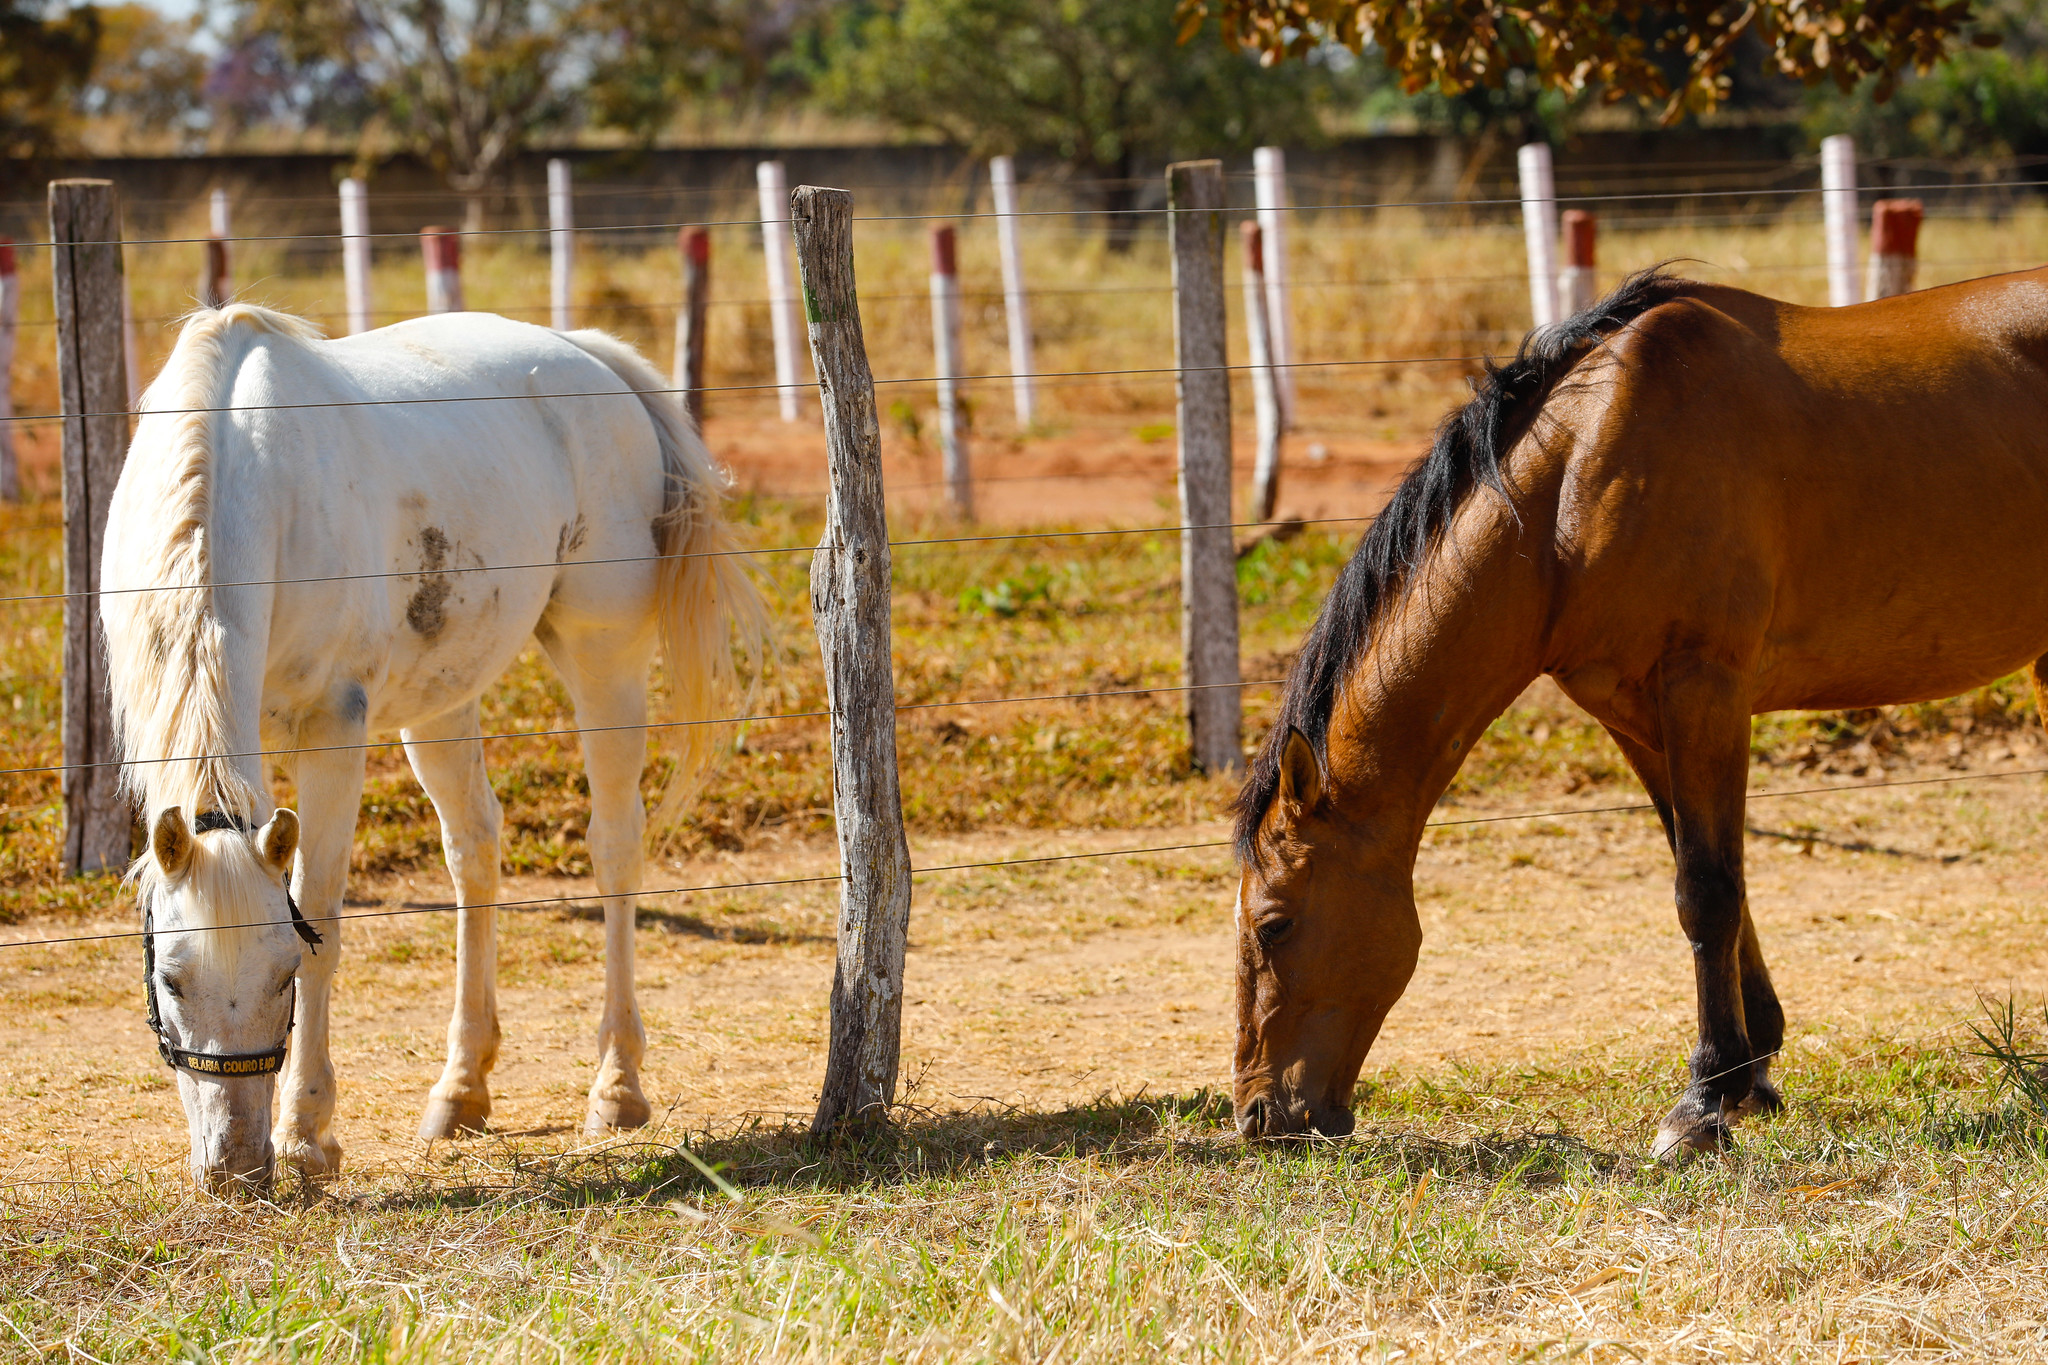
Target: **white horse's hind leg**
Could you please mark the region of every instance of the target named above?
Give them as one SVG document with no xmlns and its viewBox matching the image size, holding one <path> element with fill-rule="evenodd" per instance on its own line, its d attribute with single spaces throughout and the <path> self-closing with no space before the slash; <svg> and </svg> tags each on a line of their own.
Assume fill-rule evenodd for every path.
<svg viewBox="0 0 2048 1365">
<path fill-rule="evenodd" d="M 599 1030 L 597 1074 L 590 1089 L 585 1132 L 642 1126 L 651 1115 L 638 1078 L 646 1040 L 634 988 L 635 897 L 643 885 L 645 813 L 638 786 L 645 758 L 646 682 L 652 647 L 647 632 L 580 632 L 568 639 L 544 628 L 538 635 L 571 694 L 582 739 L 592 805 L 588 842 L 605 918 L 605 1002 Z"/>
<path fill-rule="evenodd" d="M 301 911 L 325 941 L 304 950 L 297 978 L 296 1016 L 285 1067 L 279 1078 L 273 1144 L 278 1160 L 314 1178 L 338 1171 L 342 1152 L 331 1131 L 336 1102 L 336 1077 L 330 1056 L 329 1029 L 332 987 L 342 947 L 341 921 L 346 876 L 363 783 L 365 752 L 359 747 L 301 754 L 295 772 L 302 836 L 294 874 L 294 894 Z M 338 719 L 304 724 L 297 738 L 303 747 L 359 746 L 365 737 L 361 722 Z"/>
<path fill-rule="evenodd" d="M 440 816 L 445 856 L 457 895 L 456 995 L 448 1035 L 448 1054 L 443 1074 L 430 1092 L 418 1135 L 429 1141 L 484 1129 L 491 1109 L 487 1078 L 497 1059 L 500 1035 L 495 995 L 496 946 L 496 903 L 499 898 L 502 813 L 485 768 L 478 707 L 474 703 L 402 732 L 409 762 Z"/>
</svg>

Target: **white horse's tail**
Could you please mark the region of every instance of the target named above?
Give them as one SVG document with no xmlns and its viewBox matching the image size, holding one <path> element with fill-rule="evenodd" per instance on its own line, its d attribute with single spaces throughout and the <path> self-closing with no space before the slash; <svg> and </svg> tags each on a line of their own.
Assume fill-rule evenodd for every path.
<svg viewBox="0 0 2048 1365">
<path fill-rule="evenodd" d="M 658 626 L 671 686 L 677 762 L 650 822 L 658 839 L 667 832 L 697 791 L 721 728 L 710 724 L 722 699 L 735 698 L 742 714 L 751 707 L 755 687 L 738 688 L 733 646 L 736 641 L 758 679 L 769 639 L 765 607 L 730 524 L 720 515 L 725 479 L 663 376 L 630 345 L 598 330 L 561 334 L 609 368 L 639 395 L 656 431 L 667 485 L 658 535 L 662 554 Z"/>
</svg>

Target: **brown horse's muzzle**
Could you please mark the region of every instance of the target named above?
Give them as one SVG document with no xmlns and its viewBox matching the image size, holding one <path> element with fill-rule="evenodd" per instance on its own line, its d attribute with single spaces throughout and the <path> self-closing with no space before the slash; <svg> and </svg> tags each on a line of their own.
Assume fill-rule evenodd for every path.
<svg viewBox="0 0 2048 1365">
<path fill-rule="evenodd" d="M 1234 1106 L 1236 1127 L 1245 1139 L 1279 1139 L 1304 1136 L 1311 1132 L 1332 1138 L 1348 1136 L 1355 1130 L 1356 1120 L 1348 1106 L 1332 1102 L 1314 1104 L 1298 1099 L 1281 1100 L 1268 1090 L 1249 1094 L 1242 1088 Z"/>
</svg>

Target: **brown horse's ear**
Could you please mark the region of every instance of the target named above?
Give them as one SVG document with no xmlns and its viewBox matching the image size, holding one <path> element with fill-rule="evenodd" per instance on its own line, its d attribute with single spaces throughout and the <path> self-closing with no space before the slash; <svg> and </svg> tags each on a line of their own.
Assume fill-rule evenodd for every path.
<svg viewBox="0 0 2048 1365">
<path fill-rule="evenodd" d="M 1298 728 L 1290 727 L 1280 758 L 1280 794 L 1286 803 L 1307 810 L 1318 804 L 1322 795 L 1322 784 L 1319 764 L 1312 745 Z"/>
<path fill-rule="evenodd" d="M 280 807 L 259 832 L 257 842 L 262 857 L 271 869 L 281 874 L 288 874 L 290 863 L 298 845 L 300 830 L 300 821 L 293 810 Z"/>
<path fill-rule="evenodd" d="M 194 849 L 194 840 L 180 807 L 169 807 L 158 814 L 151 831 L 151 847 L 159 872 L 168 880 L 175 881 L 183 875 L 189 865 Z"/>
</svg>

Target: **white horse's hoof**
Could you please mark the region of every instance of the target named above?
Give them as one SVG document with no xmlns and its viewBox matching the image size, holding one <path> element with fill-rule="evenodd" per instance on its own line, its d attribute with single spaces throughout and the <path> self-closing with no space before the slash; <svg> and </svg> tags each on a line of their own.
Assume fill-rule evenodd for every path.
<svg viewBox="0 0 2048 1365">
<path fill-rule="evenodd" d="M 430 1142 L 486 1132 L 491 1108 L 488 1092 L 478 1092 L 473 1094 L 448 1096 L 431 1093 L 418 1130 L 419 1141 Z"/>
<path fill-rule="evenodd" d="M 592 1096 L 584 1126 L 586 1136 L 597 1137 L 611 1131 L 640 1128 L 648 1123 L 651 1117 L 651 1107 L 640 1093 L 622 1091 L 602 1097 Z"/>
<path fill-rule="evenodd" d="M 341 1168 L 341 1147 L 332 1137 L 314 1138 L 279 1132 L 272 1137 L 277 1164 L 296 1170 L 306 1180 L 320 1180 L 336 1176 Z"/>
</svg>

